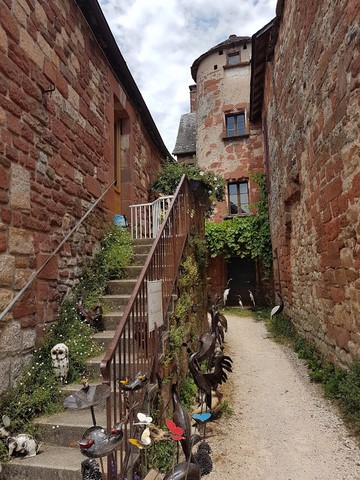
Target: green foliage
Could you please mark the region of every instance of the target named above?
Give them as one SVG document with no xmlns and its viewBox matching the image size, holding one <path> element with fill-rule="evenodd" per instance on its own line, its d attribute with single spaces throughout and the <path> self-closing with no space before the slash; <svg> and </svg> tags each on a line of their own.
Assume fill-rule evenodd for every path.
<svg viewBox="0 0 360 480">
<path fill-rule="evenodd" d="M 151 446 L 147 451 L 147 461 L 148 469 L 155 469 L 162 473 L 168 472 L 172 467 L 173 463 L 175 460 L 175 442 L 165 441 L 160 441 Z M 145 475 L 148 472 L 144 472 Z"/>
<path fill-rule="evenodd" d="M 272 319 L 267 322 L 267 327 L 270 332 L 275 340 L 281 342 L 285 342 L 294 338 L 295 334 L 295 330 L 293 325 L 289 319 L 283 314 L 279 314 L 272 317 Z"/>
<path fill-rule="evenodd" d="M 191 287 L 197 285 L 199 280 L 199 273 L 198 266 L 193 256 L 189 255 L 180 266 L 180 272 L 181 274 L 179 279 L 179 283 L 180 287 Z"/>
<path fill-rule="evenodd" d="M 31 422 L 37 415 L 53 413 L 62 409 L 63 396 L 61 392 L 63 385 L 54 375 L 51 364 L 50 350 L 56 343 L 65 343 L 69 349 L 69 370 L 67 378 L 67 383 L 79 381 L 82 375 L 86 374 L 86 359 L 100 353 L 99 348 L 92 339 L 93 330 L 79 320 L 75 307 L 79 296 L 83 297 L 85 304 L 89 307 L 98 302 L 101 295 L 104 291 L 108 279 L 115 277 L 120 277 L 124 267 L 129 264 L 132 254 L 132 243 L 128 232 L 120 227 L 110 226 L 102 243 L 100 251 L 95 255 L 92 264 L 85 266 L 79 283 L 73 291 L 73 295 L 64 301 L 60 308 L 57 319 L 43 338 L 40 347 L 33 351 L 33 355 L 29 365 L 25 368 L 17 386 L 6 391 L 0 398 L 0 409 L 1 415 L 8 415 L 11 420 L 11 432 L 15 434 L 21 432 L 34 433 L 35 427 Z"/>
<path fill-rule="evenodd" d="M 309 343 L 302 337 L 299 336 L 294 341 L 294 348 L 300 357 L 306 360 L 310 373 L 310 377 L 312 381 L 323 384 L 325 392 L 329 397 L 337 400 L 350 426 L 358 436 L 360 433 L 360 362 L 354 362 L 347 371 L 337 368 L 331 363 L 323 361 L 315 346 Z"/>
<path fill-rule="evenodd" d="M 220 415 L 226 417 L 224 418 L 229 418 L 234 415 L 234 411 L 229 401 L 225 399 L 221 402 L 219 411 Z"/>
<path fill-rule="evenodd" d="M 194 400 L 197 390 L 197 388 L 192 376 L 188 375 L 181 381 L 180 386 L 180 398 L 182 403 L 184 407 L 188 410 L 193 406 Z"/>
<path fill-rule="evenodd" d="M 100 249 L 94 256 L 90 264 L 84 264 L 80 282 L 74 290 L 74 297 L 82 296 L 86 306 L 90 308 L 95 304 L 98 303 L 100 298 L 103 294 L 108 280 L 113 279 L 119 279 L 123 277 L 124 268 L 130 264 L 133 256 L 133 243 L 129 231 L 125 228 L 111 224 L 107 228 L 105 236 L 101 244 Z"/>
<path fill-rule="evenodd" d="M 264 278 L 269 278 L 271 267 L 272 257 L 272 253 L 269 221 L 268 216 L 265 178 L 263 174 L 257 174 L 252 177 L 260 188 L 260 199 L 255 205 L 257 212 L 256 216 L 236 217 L 219 223 L 209 222 L 206 223 L 206 240 L 211 257 L 215 257 L 222 254 L 226 260 L 235 255 L 241 258 L 259 259 L 262 263 Z"/>
<path fill-rule="evenodd" d="M 210 172 L 204 172 L 196 166 L 182 164 L 171 162 L 167 162 L 161 170 L 157 179 L 152 186 L 152 190 L 167 195 L 172 195 L 175 191 L 181 179 L 182 175 L 186 175 L 189 180 L 200 180 L 211 201 L 222 201 L 224 197 L 224 180 L 220 177 L 216 176 Z"/>
</svg>

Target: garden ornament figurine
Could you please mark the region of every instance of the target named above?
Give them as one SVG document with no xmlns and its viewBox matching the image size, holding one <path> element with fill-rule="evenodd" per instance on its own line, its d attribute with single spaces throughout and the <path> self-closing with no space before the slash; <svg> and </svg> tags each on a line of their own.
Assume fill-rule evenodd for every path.
<svg viewBox="0 0 360 480">
<path fill-rule="evenodd" d="M 10 425 L 10 420 L 8 416 L 4 415 L 2 418 L 2 424 L 0 428 L 0 437 L 4 442 L 8 449 L 9 457 L 13 456 L 34 457 L 38 452 L 40 447 L 40 443 L 32 436 L 28 434 L 19 434 L 15 436 L 11 436 L 10 432 L 8 429 Z"/>
<path fill-rule="evenodd" d="M 138 372 L 133 380 L 130 381 L 128 378 L 121 380 L 120 381 L 120 385 L 119 385 L 121 390 L 133 392 L 139 390 L 145 386 L 148 383 L 149 379 L 146 374 L 147 373 L 143 374 L 140 372 Z"/>
<path fill-rule="evenodd" d="M 93 426 L 87 429 L 84 433 L 81 440 L 77 443 L 79 444 L 81 453 L 89 458 L 100 458 L 108 455 L 118 448 L 123 439 L 123 431 L 124 421 L 121 421 L 113 427 L 110 433 L 107 433 L 103 427 L 97 426 Z"/>
<path fill-rule="evenodd" d="M 60 343 L 54 346 L 51 350 L 51 357 L 52 367 L 56 378 L 58 378 L 62 381 L 65 381 L 68 373 L 69 367 L 69 350 L 66 344 Z"/>
</svg>

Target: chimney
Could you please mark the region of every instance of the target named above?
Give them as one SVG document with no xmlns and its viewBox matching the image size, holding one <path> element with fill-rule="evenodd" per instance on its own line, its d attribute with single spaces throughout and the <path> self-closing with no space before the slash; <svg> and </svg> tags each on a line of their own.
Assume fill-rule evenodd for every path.
<svg viewBox="0 0 360 480">
<path fill-rule="evenodd" d="M 190 94 L 190 112 L 196 112 L 197 110 L 197 85 L 195 84 L 189 86 Z"/>
</svg>

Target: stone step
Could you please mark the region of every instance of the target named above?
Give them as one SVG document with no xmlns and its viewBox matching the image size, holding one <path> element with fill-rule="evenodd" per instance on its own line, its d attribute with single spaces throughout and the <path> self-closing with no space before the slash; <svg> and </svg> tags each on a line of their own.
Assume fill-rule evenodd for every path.
<svg viewBox="0 0 360 480">
<path fill-rule="evenodd" d="M 101 378 L 100 365 L 102 361 L 104 356 L 102 354 L 101 356 L 90 358 L 86 363 L 87 375 L 91 378 Z M 117 379 L 122 379 L 126 377 L 129 371 L 134 370 L 136 364 L 136 360 L 131 353 L 130 355 L 130 359 L 127 363 L 119 362 L 119 359 L 117 359 L 116 364 Z"/>
<path fill-rule="evenodd" d="M 116 280 L 112 280 L 108 282 L 106 290 L 106 293 L 110 295 L 123 294 L 131 294 L 136 284 L 136 279 L 132 279 L 126 278 L 127 279 Z"/>
<path fill-rule="evenodd" d="M 125 278 L 128 278 L 133 279 L 138 278 L 143 267 L 142 265 L 132 265 L 130 266 L 124 267 L 124 272 Z"/>
<path fill-rule="evenodd" d="M 81 467 L 81 462 L 85 460 L 78 447 L 74 448 L 46 445 L 42 445 L 39 452 L 35 457 L 27 458 L 13 458 L 10 463 L 4 465 L 1 480 L 28 480 L 32 479 L 41 480 L 82 480 Z"/>
<path fill-rule="evenodd" d="M 119 310 L 115 311 L 108 312 L 104 314 L 103 315 L 103 320 L 106 330 L 116 330 L 117 327 L 120 321 L 123 314 L 123 308 L 119 308 Z"/>
<path fill-rule="evenodd" d="M 122 310 L 123 308 L 128 302 L 130 298 L 130 294 L 121 294 L 111 295 L 107 294 L 102 296 L 102 301 L 105 311 L 112 311 L 110 312 Z"/>
<path fill-rule="evenodd" d="M 50 416 L 43 416 L 38 418 L 35 422 L 39 430 L 39 437 L 44 444 L 65 447 L 72 447 L 75 445 L 78 449 L 77 443 L 82 437 L 85 430 L 93 425 L 93 423 L 90 409 L 76 410 L 67 409 L 63 412 L 57 413 Z M 94 409 L 96 420 L 96 424 L 102 426 L 106 426 L 106 414 L 104 406 L 94 407 Z"/>
</svg>

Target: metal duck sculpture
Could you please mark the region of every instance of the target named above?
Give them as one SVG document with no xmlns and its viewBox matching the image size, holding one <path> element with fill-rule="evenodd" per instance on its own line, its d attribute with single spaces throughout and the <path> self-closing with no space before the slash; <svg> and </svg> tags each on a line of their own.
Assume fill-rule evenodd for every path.
<svg viewBox="0 0 360 480">
<path fill-rule="evenodd" d="M 109 455 L 112 452 L 118 448 L 123 439 L 123 431 L 124 421 L 123 421 L 116 424 L 109 434 L 103 427 L 97 426 L 93 426 L 87 429 L 84 433 L 81 440 L 77 443 L 79 444 L 81 453 L 89 458 L 98 458 Z"/>
</svg>

